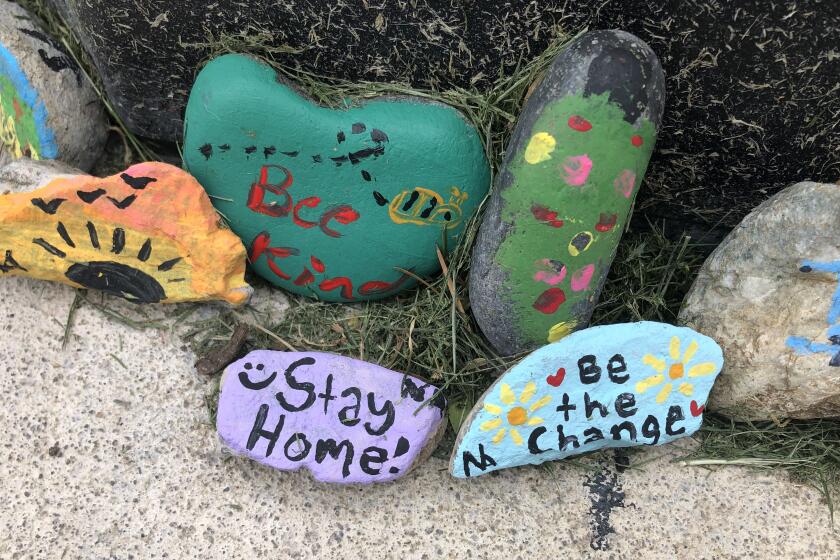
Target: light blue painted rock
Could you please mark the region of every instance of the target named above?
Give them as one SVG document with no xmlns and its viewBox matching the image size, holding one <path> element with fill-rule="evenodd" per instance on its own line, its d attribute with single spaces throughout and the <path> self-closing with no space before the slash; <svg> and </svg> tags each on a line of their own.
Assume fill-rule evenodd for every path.
<svg viewBox="0 0 840 560">
<path fill-rule="evenodd" d="M 485 394 L 462 425 L 450 464 L 453 477 L 466 478 L 505 468 L 560 459 L 604 448 L 662 444 L 692 434 L 700 427 L 706 399 L 723 364 L 722 351 L 715 341 L 688 328 L 653 322 L 640 322 L 596 327 L 576 332 L 558 342 L 538 349 L 504 374 Z"/>
</svg>

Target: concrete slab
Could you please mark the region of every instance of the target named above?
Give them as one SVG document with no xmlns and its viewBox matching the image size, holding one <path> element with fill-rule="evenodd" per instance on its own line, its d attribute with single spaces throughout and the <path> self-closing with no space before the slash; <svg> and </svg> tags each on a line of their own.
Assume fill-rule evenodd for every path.
<svg viewBox="0 0 840 560">
<path fill-rule="evenodd" d="M 549 467 L 516 469 L 461 482 L 449 477 L 444 459 L 432 459 L 397 484 L 360 488 L 321 485 L 304 473 L 279 473 L 225 453 L 218 445 L 205 401 L 213 383 L 193 372 L 194 357 L 172 329 L 136 331 L 86 304 L 78 310 L 68 345 L 62 350 L 61 337 L 74 292 L 71 288 L 18 278 L 2 278 L 0 284 L 4 320 L 0 330 L 0 391 L 5 395 L 0 420 L 0 558 L 419 558 L 601 558 L 754 558 L 838 558 L 840 539 L 831 527 L 827 508 L 815 490 L 791 483 L 782 475 L 759 474 L 736 468 L 710 470 L 680 466 L 669 461 L 683 451 L 677 445 L 633 455 L 634 462 L 657 457 L 642 468 L 618 473 L 609 454 L 583 461 L 591 469 L 560 462 Z M 269 301 L 257 294 L 257 312 L 282 313 L 283 299 Z M 132 305 L 107 297 L 104 304 L 121 312 L 136 312 Z M 157 307 L 143 308 L 153 320 L 178 309 Z M 204 306 L 198 313 L 214 313 L 212 306 Z"/>
</svg>

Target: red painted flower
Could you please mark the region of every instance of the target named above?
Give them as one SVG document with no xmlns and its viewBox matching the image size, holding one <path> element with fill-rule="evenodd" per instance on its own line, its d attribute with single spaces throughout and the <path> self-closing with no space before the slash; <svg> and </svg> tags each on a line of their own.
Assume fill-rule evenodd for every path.
<svg viewBox="0 0 840 560">
<path fill-rule="evenodd" d="M 578 115 L 574 115 L 569 118 L 568 122 L 568 126 L 574 130 L 581 132 L 586 132 L 592 129 L 591 123 L 582 117 Z"/>
</svg>

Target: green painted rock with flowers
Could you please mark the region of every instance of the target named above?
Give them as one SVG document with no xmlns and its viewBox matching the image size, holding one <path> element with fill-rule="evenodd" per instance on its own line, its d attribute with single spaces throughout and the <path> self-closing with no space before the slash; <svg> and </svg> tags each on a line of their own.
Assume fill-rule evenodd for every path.
<svg viewBox="0 0 840 560">
<path fill-rule="evenodd" d="M 525 105 L 508 146 L 505 161 L 479 232 L 473 255 L 470 279 L 470 304 L 484 334 L 500 353 L 509 354 L 532 349 L 586 327 L 608 272 L 652 152 L 664 105 L 664 75 L 655 53 L 637 37 L 621 31 L 595 31 L 582 36 L 557 57 Z"/>
</svg>

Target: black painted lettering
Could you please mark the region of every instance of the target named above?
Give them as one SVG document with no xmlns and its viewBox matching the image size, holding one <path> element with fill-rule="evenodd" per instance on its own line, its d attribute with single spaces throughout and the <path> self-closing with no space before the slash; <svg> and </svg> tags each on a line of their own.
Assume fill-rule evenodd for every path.
<svg viewBox="0 0 840 560">
<path fill-rule="evenodd" d="M 667 435 L 672 436 L 680 435 L 685 432 L 685 427 L 682 427 L 676 430 L 673 429 L 673 425 L 677 422 L 684 420 L 684 414 L 682 408 L 677 405 L 670 406 L 666 420 L 666 425 L 665 430 Z"/>
<path fill-rule="evenodd" d="M 355 398 L 355 404 L 341 409 L 338 414 L 339 421 L 346 426 L 356 426 L 360 421 L 361 397 L 361 392 L 359 388 L 354 387 L 350 387 L 341 392 L 341 397 L 347 397 L 351 395 Z M 353 417 L 351 419 L 348 415 L 349 411 L 353 413 Z"/>
<path fill-rule="evenodd" d="M 594 427 L 590 427 L 583 432 L 583 436 L 588 436 L 584 443 L 584 444 L 588 444 L 600 440 L 605 439 L 601 430 Z"/>
<path fill-rule="evenodd" d="M 303 460 L 308 455 L 312 445 L 303 433 L 294 433 L 287 441 L 284 447 L 284 453 L 287 459 L 295 462 Z M 294 444 L 296 455 L 291 455 L 290 450 Z"/>
<path fill-rule="evenodd" d="M 622 436 L 621 432 L 626 431 L 628 436 L 628 440 L 634 442 L 636 441 L 637 433 L 635 425 L 630 421 L 626 421 L 612 426 L 611 430 L 612 438 L 617 441 L 622 440 Z"/>
<path fill-rule="evenodd" d="M 331 400 L 336 400 L 337 397 L 334 396 L 332 392 L 333 374 L 328 374 L 326 381 L 326 385 L 324 393 L 318 394 L 318 397 L 324 399 L 324 415 L 328 414 L 328 410 L 329 404 Z"/>
<path fill-rule="evenodd" d="M 593 416 L 593 412 L 597 409 L 602 418 L 608 416 L 608 411 L 607 406 L 594 399 L 590 400 L 589 392 L 584 393 L 584 398 L 585 410 L 586 418 L 590 418 Z"/>
<path fill-rule="evenodd" d="M 375 416 L 385 416 L 384 421 L 378 429 L 374 429 L 370 422 L 365 422 L 364 426 L 367 433 L 373 436 L 379 436 L 384 434 L 393 425 L 395 418 L 395 409 L 393 404 L 390 400 L 386 400 L 381 409 L 376 409 L 375 395 L 372 392 L 368 394 L 367 402 L 369 411 Z"/>
<path fill-rule="evenodd" d="M 629 380 L 629 374 L 625 375 L 617 375 L 627 371 L 627 366 L 624 357 L 620 354 L 615 354 L 608 362 L 607 368 L 610 380 L 617 384 L 622 384 Z"/>
<path fill-rule="evenodd" d="M 328 454 L 334 460 L 338 460 L 342 451 L 345 452 L 344 462 L 342 468 L 342 475 L 345 479 L 350 473 L 350 468 L 354 455 L 354 449 L 352 443 L 346 439 L 339 443 L 332 439 L 317 440 L 316 446 L 315 459 L 318 464 L 322 463 Z"/>
<path fill-rule="evenodd" d="M 310 357 L 305 357 L 292 363 L 285 371 L 285 379 L 290 388 L 302 391 L 307 394 L 304 400 L 300 405 L 294 405 L 288 402 L 282 391 L 276 394 L 276 398 L 279 404 L 286 410 L 290 412 L 299 412 L 307 409 L 314 404 L 316 397 L 314 384 L 310 382 L 301 382 L 296 379 L 293 374 L 296 369 L 304 365 L 311 365 L 315 364 L 315 359 Z"/>
<path fill-rule="evenodd" d="M 368 475 L 377 475 L 381 472 L 381 465 L 388 459 L 387 450 L 374 446 L 370 446 L 363 451 L 359 461 L 361 470 Z M 378 466 L 379 468 L 372 468 L 372 466 Z"/>
<path fill-rule="evenodd" d="M 471 476 L 470 469 L 471 464 L 479 469 L 483 472 L 487 470 L 490 466 L 496 466 L 496 462 L 493 457 L 486 453 L 483 444 L 479 444 L 478 448 L 479 452 L 479 459 L 477 460 L 473 454 L 468 451 L 464 451 L 462 457 L 464 473 L 465 477 L 469 478 Z"/>
<path fill-rule="evenodd" d="M 571 444 L 573 449 L 576 449 L 580 447 L 577 436 L 565 436 L 564 432 L 563 425 L 557 425 L 558 439 L 558 446 L 560 451 L 566 450 L 567 446 Z"/>
<path fill-rule="evenodd" d="M 247 450 L 252 451 L 260 438 L 264 438 L 268 439 L 268 443 L 265 456 L 267 457 L 272 454 L 274 447 L 280 436 L 284 425 L 285 415 L 280 415 L 276 426 L 273 431 L 263 430 L 269 409 L 268 404 L 262 404 L 257 413 L 254 424 L 248 438 L 246 445 Z"/>
<path fill-rule="evenodd" d="M 642 435 L 647 438 L 651 438 L 653 441 L 648 444 L 650 445 L 656 445 L 660 438 L 660 429 L 658 419 L 653 415 L 648 415 L 641 428 Z"/>
<path fill-rule="evenodd" d="M 586 355 L 579 359 L 578 362 L 579 372 L 581 383 L 586 384 L 593 384 L 599 382 L 602 370 L 597 364 L 595 355 Z"/>
<path fill-rule="evenodd" d="M 556 409 L 557 412 L 564 412 L 564 421 L 568 422 L 570 417 L 569 415 L 569 411 L 576 410 L 576 405 L 569 405 L 570 400 L 568 394 L 564 393 L 562 401 L 563 400 L 562 404 L 557 406 Z"/>
<path fill-rule="evenodd" d="M 637 412 L 635 396 L 633 393 L 622 393 L 615 399 L 615 409 L 618 415 L 622 418 L 627 418 L 634 415 Z"/>
<path fill-rule="evenodd" d="M 547 428 L 541 426 L 534 429 L 531 433 L 528 439 L 528 449 L 530 453 L 536 455 L 544 452 L 548 449 L 540 449 L 538 442 L 538 438 L 542 435 L 547 432 Z"/>
</svg>

